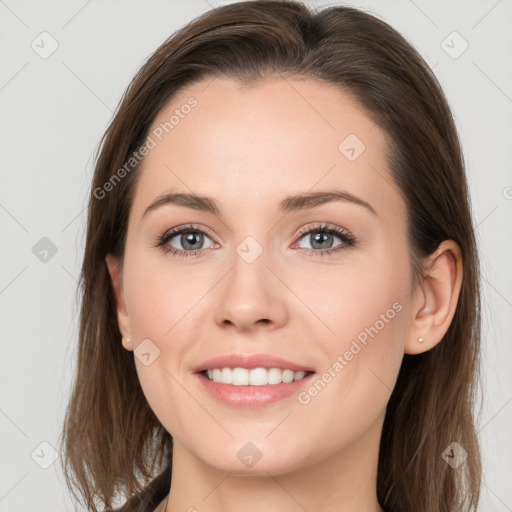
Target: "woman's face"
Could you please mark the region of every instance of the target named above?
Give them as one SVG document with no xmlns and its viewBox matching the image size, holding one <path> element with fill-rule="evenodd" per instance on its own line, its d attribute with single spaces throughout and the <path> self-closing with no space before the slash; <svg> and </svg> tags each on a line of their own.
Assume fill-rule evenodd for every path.
<svg viewBox="0 0 512 512">
<path fill-rule="evenodd" d="M 282 474 L 337 454 L 377 448 L 386 406 L 401 364 L 412 313 L 411 271 L 406 236 L 406 210 L 386 166 L 384 132 L 367 117 L 356 103 L 334 87 L 311 81 L 273 79 L 244 90 L 237 82 L 219 79 L 198 82 L 179 93 L 158 116 L 149 133 L 148 148 L 130 212 L 122 279 L 122 301 L 118 303 L 118 319 L 122 333 L 133 340 L 123 342 L 126 349 L 135 349 L 135 362 L 142 389 L 157 417 L 182 448 L 212 467 L 241 474 Z M 212 377 L 227 383 L 210 381 L 201 370 L 210 368 Z M 185 227 L 185 233 L 166 234 Z M 225 361 L 207 362 L 225 356 Z M 108 262 L 113 273 L 115 261 Z"/>
</svg>

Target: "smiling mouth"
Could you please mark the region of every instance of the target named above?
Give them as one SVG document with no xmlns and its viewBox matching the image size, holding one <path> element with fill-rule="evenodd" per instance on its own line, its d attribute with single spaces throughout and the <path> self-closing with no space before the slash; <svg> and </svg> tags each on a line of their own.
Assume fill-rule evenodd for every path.
<svg viewBox="0 0 512 512">
<path fill-rule="evenodd" d="M 265 368 L 261 367 L 250 369 L 239 367 L 230 368 L 230 367 L 208 369 L 200 372 L 204 377 L 213 382 L 235 386 L 257 386 L 276 385 L 284 383 L 289 383 L 300 380 L 315 372 L 309 371 L 294 371 L 289 369 L 273 368 Z"/>
</svg>

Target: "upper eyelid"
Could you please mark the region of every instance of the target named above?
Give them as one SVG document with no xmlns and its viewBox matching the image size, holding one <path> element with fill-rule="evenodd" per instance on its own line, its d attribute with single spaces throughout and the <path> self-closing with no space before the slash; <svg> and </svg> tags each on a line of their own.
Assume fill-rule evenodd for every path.
<svg viewBox="0 0 512 512">
<path fill-rule="evenodd" d="M 302 228 L 298 231 L 297 235 L 303 235 L 315 230 L 331 230 L 338 231 L 342 233 L 351 234 L 348 230 L 340 226 L 338 226 L 328 222 L 319 222 L 315 225 L 309 226 Z"/>
<path fill-rule="evenodd" d="M 179 234 L 184 231 L 188 230 L 192 232 L 198 231 L 213 237 L 213 230 L 204 226 L 199 226 L 189 225 L 185 224 L 187 225 L 178 226 L 165 231 L 162 237 L 173 236 Z"/>
</svg>

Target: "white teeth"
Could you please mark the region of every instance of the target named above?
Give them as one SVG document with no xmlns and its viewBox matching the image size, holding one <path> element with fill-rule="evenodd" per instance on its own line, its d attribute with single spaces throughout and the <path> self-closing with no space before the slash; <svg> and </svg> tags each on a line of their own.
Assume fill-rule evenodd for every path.
<svg viewBox="0 0 512 512">
<path fill-rule="evenodd" d="M 286 383 L 292 382 L 294 379 L 294 372 L 290 370 L 284 370 L 282 374 L 282 381 Z"/>
<path fill-rule="evenodd" d="M 221 380 L 221 370 L 219 369 L 213 369 L 212 376 L 212 380 L 217 381 L 215 382 L 220 382 Z"/>
<path fill-rule="evenodd" d="M 248 373 L 245 369 L 249 376 L 249 384 L 258 386 L 263 385 L 268 385 L 268 371 L 263 368 L 254 368 L 256 369 L 251 369 Z"/>
<path fill-rule="evenodd" d="M 232 371 L 232 380 L 231 384 L 236 385 L 249 385 L 249 371 L 245 369 L 241 368 L 234 368 Z M 221 374 L 221 380 L 216 382 L 229 383 L 222 380 L 222 376 Z"/>
<path fill-rule="evenodd" d="M 289 369 L 272 368 L 268 369 L 264 368 L 247 369 L 238 367 L 234 368 L 225 367 L 223 368 L 208 369 L 207 372 L 208 379 L 213 380 L 214 382 L 239 386 L 246 385 L 260 386 L 270 384 L 289 383 L 293 381 L 297 381 L 302 379 L 306 376 L 306 372 L 302 371 L 295 372 Z"/>
<path fill-rule="evenodd" d="M 221 371 L 221 376 L 220 374 L 221 381 L 228 384 L 232 384 L 233 380 L 233 371 L 229 368 L 223 368 Z"/>
<path fill-rule="evenodd" d="M 278 368 L 271 368 L 268 372 L 268 378 L 267 383 L 270 384 L 278 384 L 282 382 L 282 370 Z"/>
</svg>

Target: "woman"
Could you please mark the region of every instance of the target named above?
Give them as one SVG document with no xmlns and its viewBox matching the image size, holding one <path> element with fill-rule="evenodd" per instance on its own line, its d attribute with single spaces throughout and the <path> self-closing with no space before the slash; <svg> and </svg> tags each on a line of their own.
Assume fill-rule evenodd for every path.
<svg viewBox="0 0 512 512">
<path fill-rule="evenodd" d="M 482 466 L 473 415 L 480 346 L 480 299 L 479 266 L 462 154 L 451 113 L 436 78 L 416 51 L 387 23 L 351 7 L 330 7 L 315 13 L 296 1 L 246 1 L 212 9 L 177 32 L 151 56 L 131 83 L 104 137 L 91 188 L 86 248 L 81 277 L 82 299 L 77 373 L 63 431 L 64 465 L 70 489 L 77 489 L 87 509 L 111 508 L 118 497 L 129 498 L 122 511 L 234 510 L 421 511 L 477 510 Z"/>
</svg>

